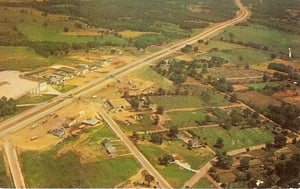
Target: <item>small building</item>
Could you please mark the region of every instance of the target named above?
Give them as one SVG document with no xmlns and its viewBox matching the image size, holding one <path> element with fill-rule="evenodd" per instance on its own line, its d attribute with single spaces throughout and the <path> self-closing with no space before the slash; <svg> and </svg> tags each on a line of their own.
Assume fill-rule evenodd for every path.
<svg viewBox="0 0 300 189">
<path fill-rule="evenodd" d="M 131 107 L 131 105 L 126 99 L 122 98 L 118 98 L 114 99 L 109 99 L 108 102 L 110 106 L 114 109 L 120 110 L 125 109 L 130 109 Z"/>
<path fill-rule="evenodd" d="M 116 152 L 116 148 L 112 146 L 108 146 L 110 147 L 106 147 L 106 151 L 110 154 L 114 154 Z"/>
<path fill-rule="evenodd" d="M 67 128 L 71 128 L 70 127 L 75 125 L 77 122 L 78 121 L 74 118 L 72 118 L 67 120 L 63 123 L 63 127 Z"/>
<path fill-rule="evenodd" d="M 86 64 L 78 64 L 78 67 L 81 69 L 88 69 L 90 67 Z"/>
<path fill-rule="evenodd" d="M 62 138 L 63 137 L 65 133 L 64 130 L 56 128 L 56 129 L 49 130 L 48 133 L 49 133 L 55 136 Z"/>
<path fill-rule="evenodd" d="M 45 81 L 40 81 L 39 84 L 39 90 L 40 92 L 47 91 L 47 82 Z"/>
<path fill-rule="evenodd" d="M 91 125 L 89 126 L 94 126 L 99 123 L 99 120 L 90 118 L 84 120 L 83 119 L 82 124 Z"/>
<path fill-rule="evenodd" d="M 102 143 L 104 147 L 108 147 L 112 146 L 111 141 L 107 139 L 104 139 L 102 142 Z"/>
</svg>

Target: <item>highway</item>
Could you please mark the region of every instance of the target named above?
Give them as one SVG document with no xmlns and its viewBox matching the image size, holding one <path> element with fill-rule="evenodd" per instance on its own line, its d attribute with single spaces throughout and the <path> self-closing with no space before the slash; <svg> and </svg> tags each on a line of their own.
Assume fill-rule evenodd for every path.
<svg viewBox="0 0 300 189">
<path fill-rule="evenodd" d="M 246 20 L 250 14 L 248 10 L 244 8 L 240 1 L 241 0 L 235 0 L 236 3 L 240 10 L 236 17 L 231 20 L 217 24 L 207 29 L 201 33 L 188 39 L 182 40 L 165 48 L 162 50 L 134 61 L 122 67 L 112 71 L 103 76 L 57 97 L 50 102 L 46 102 L 19 114 L 0 123 L 0 138 L 8 135 L 18 130 L 23 128 L 27 125 L 33 123 L 53 112 L 71 103 L 76 99 L 83 95 L 89 94 L 95 92 L 111 83 L 124 76 L 144 66 L 154 62 L 172 54 L 186 45 L 194 43 L 201 39 L 210 37 L 225 28 L 240 22 Z M 156 180 L 160 182 L 160 187 L 165 188 L 172 188 L 171 186 L 157 171 L 141 153 L 137 148 L 121 130 L 115 122 L 108 116 L 104 110 L 99 110 L 102 116 L 134 155 L 135 157 L 148 172 L 154 176 Z"/>
</svg>

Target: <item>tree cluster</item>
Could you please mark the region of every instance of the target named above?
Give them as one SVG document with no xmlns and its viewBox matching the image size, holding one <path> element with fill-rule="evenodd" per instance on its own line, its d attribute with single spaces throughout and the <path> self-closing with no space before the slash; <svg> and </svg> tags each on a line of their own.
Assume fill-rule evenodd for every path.
<svg viewBox="0 0 300 189">
<path fill-rule="evenodd" d="M 15 113 L 16 109 L 16 101 L 13 99 L 12 98 L 8 99 L 7 98 L 3 96 L 0 100 L 0 117 L 6 116 Z"/>
</svg>

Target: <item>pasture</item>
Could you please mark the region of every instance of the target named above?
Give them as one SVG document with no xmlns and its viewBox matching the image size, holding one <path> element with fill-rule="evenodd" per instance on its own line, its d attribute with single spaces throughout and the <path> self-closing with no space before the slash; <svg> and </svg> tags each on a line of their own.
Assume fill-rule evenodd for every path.
<svg viewBox="0 0 300 189">
<path fill-rule="evenodd" d="M 281 102 L 278 100 L 270 96 L 265 95 L 256 91 L 249 91 L 247 92 L 238 92 L 236 93 L 238 98 L 248 104 L 252 106 L 259 107 L 257 108 L 262 108 L 266 107 L 270 105 L 274 105 L 279 106 L 281 105 Z"/>
<path fill-rule="evenodd" d="M 203 103 L 200 97 L 198 96 L 151 96 L 150 99 L 153 103 L 163 107 L 166 109 L 164 110 L 174 109 L 193 108 L 198 108 L 203 107 Z"/>
<path fill-rule="evenodd" d="M 0 151 L 0 187 L 3 188 L 11 188 L 12 186 L 12 184 L 9 176 L 6 169 L 3 155 Z"/>
</svg>

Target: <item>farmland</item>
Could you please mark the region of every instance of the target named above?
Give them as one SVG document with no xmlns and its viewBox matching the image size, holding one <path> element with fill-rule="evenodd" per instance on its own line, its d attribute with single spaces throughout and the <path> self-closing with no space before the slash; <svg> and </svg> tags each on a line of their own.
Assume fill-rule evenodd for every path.
<svg viewBox="0 0 300 189">
<path fill-rule="evenodd" d="M 247 92 L 242 92 L 236 93 L 239 99 L 240 99 L 248 104 L 252 105 L 259 108 L 263 108 L 268 106 L 271 105 L 275 105 L 280 106 L 281 102 L 272 97 L 262 94 L 256 91 L 249 91 Z"/>
<path fill-rule="evenodd" d="M 175 125 L 178 127 L 192 126 L 199 125 L 195 122 L 197 121 L 199 123 L 203 121 L 207 112 L 205 111 L 188 111 L 190 112 L 182 111 L 177 111 L 175 112 L 168 112 L 167 114 L 172 120 L 172 122 L 167 124 L 170 125 Z"/>
<path fill-rule="evenodd" d="M 170 109 L 185 108 L 196 108 L 203 107 L 203 103 L 199 96 L 153 96 L 149 98 L 152 102 L 158 105 L 163 106 L 166 110 Z"/>
</svg>

